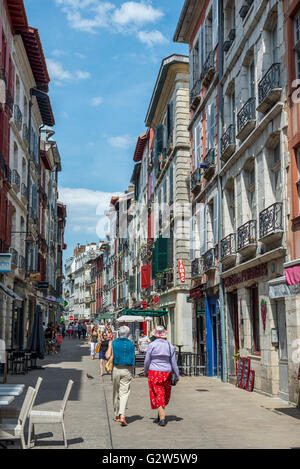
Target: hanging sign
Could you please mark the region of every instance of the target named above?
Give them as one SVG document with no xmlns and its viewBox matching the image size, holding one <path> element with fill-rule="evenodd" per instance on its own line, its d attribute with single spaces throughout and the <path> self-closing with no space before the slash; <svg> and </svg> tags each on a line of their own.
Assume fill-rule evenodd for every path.
<svg viewBox="0 0 300 469">
<path fill-rule="evenodd" d="M 40 282 L 41 280 L 41 276 L 40 272 L 31 272 L 29 275 L 29 280 L 32 282 Z"/>
<path fill-rule="evenodd" d="M 7 273 L 11 272 L 11 259 L 12 255 L 10 254 L 2 253 L 4 254 L 0 254 L 0 273 Z"/>
<path fill-rule="evenodd" d="M 185 269 L 184 264 L 182 260 L 179 260 L 178 268 L 180 280 L 181 280 L 181 283 L 184 283 L 185 281 Z"/>
</svg>

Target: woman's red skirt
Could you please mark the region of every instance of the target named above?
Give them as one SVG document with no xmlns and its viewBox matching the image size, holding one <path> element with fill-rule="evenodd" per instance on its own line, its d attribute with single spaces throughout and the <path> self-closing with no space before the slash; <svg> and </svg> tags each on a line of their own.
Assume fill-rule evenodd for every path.
<svg viewBox="0 0 300 469">
<path fill-rule="evenodd" d="M 149 370 L 148 376 L 148 380 L 150 395 L 151 408 L 156 409 L 159 407 L 165 408 L 168 404 L 170 400 L 171 392 L 171 372 L 164 372 Z"/>
</svg>

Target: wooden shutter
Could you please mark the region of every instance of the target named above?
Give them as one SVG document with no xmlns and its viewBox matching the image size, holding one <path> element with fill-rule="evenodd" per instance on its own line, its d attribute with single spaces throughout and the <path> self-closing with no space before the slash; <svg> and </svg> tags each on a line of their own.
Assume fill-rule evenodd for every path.
<svg viewBox="0 0 300 469">
<path fill-rule="evenodd" d="M 154 248 L 152 251 L 152 278 L 154 278 L 158 272 L 157 261 L 158 245 L 158 241 L 156 241 Z"/>
<path fill-rule="evenodd" d="M 149 266 L 147 265 L 141 267 L 141 288 L 144 289 L 145 289 L 149 288 L 150 284 L 149 283 Z"/>
<path fill-rule="evenodd" d="M 202 24 L 199 29 L 198 44 L 199 49 L 198 53 L 199 55 L 199 79 L 200 77 L 202 72 L 203 64 L 203 57 L 202 42 L 203 38 L 202 37 Z"/>
<path fill-rule="evenodd" d="M 218 1 L 220 0 L 213 0 L 212 11 L 212 48 L 213 52 L 218 43 L 218 30 L 219 32 L 218 23 Z"/>
<path fill-rule="evenodd" d="M 214 195 L 213 204 L 214 216 L 213 225 L 213 229 L 214 245 L 218 244 L 218 238 L 219 218 L 219 197 L 218 192 Z"/>
<path fill-rule="evenodd" d="M 6 230 L 6 242 L 10 247 L 11 243 L 12 227 L 12 221 L 13 207 L 12 202 L 8 201 L 7 204 L 7 211 Z"/>
<path fill-rule="evenodd" d="M 163 272 L 167 267 L 168 269 L 168 238 L 159 237 L 158 240 L 158 245 L 157 262 L 157 266 L 158 272 Z"/>
<path fill-rule="evenodd" d="M 168 137 L 172 134 L 174 125 L 174 117 L 173 112 L 174 114 L 174 108 L 173 101 L 171 101 L 168 105 L 168 112 L 167 117 L 168 125 L 167 123 L 168 133 Z"/>
<path fill-rule="evenodd" d="M 164 129 L 163 125 L 158 125 L 156 129 L 156 142 L 157 148 L 156 146 L 157 154 L 159 154 L 162 152 L 163 148 L 163 139 Z"/>
<path fill-rule="evenodd" d="M 202 203 L 198 205 L 200 205 L 199 212 L 199 231 L 200 251 L 200 255 L 203 255 L 206 251 L 206 235 L 207 231 L 206 222 L 206 208 L 205 204 Z"/>
</svg>

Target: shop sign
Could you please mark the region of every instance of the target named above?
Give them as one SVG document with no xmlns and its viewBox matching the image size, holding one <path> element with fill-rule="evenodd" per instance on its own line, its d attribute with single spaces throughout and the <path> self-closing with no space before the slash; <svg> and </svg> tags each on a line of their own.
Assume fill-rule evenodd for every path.
<svg viewBox="0 0 300 469">
<path fill-rule="evenodd" d="M 44 290 L 43 289 L 47 290 L 49 287 L 49 282 L 38 282 L 38 289 Z"/>
<path fill-rule="evenodd" d="M 73 316 L 69 316 L 69 320 L 72 321 L 74 320 L 74 317 Z"/>
<path fill-rule="evenodd" d="M 182 283 L 186 282 L 185 281 L 185 269 L 184 264 L 182 260 L 179 260 L 178 271 L 179 269 L 179 274 L 181 282 Z"/>
<path fill-rule="evenodd" d="M 198 288 L 195 288 L 191 290 L 190 291 L 190 297 L 191 299 L 200 298 L 202 295 L 202 291 L 201 287 L 196 287 Z"/>
<path fill-rule="evenodd" d="M 264 263 L 251 268 L 245 270 L 241 272 L 230 276 L 224 279 L 224 284 L 225 288 L 227 288 L 256 278 L 265 276 L 268 274 L 267 263 Z"/>
<path fill-rule="evenodd" d="M 0 254 L 0 273 L 7 273 L 11 272 L 11 258 L 12 256 L 13 255 L 4 253 L 5 254 Z"/>
<path fill-rule="evenodd" d="M 160 299 L 160 297 L 159 296 L 155 296 L 153 299 L 153 303 L 154 305 L 158 303 L 159 303 Z"/>
<path fill-rule="evenodd" d="M 34 282 L 40 282 L 41 280 L 41 274 L 38 272 L 31 272 L 29 275 L 29 281 Z"/>
</svg>

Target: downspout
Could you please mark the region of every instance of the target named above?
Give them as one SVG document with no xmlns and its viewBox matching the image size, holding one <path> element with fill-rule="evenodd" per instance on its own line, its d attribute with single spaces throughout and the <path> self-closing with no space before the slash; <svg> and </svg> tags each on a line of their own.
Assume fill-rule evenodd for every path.
<svg viewBox="0 0 300 469">
<path fill-rule="evenodd" d="M 224 291 L 223 280 L 220 275 L 222 271 L 221 256 L 221 242 L 223 234 L 222 204 L 222 182 L 220 174 L 221 168 L 221 142 L 223 118 L 223 87 L 221 82 L 223 75 L 223 0 L 218 0 L 218 26 L 219 24 L 218 33 L 219 55 L 219 85 L 218 83 L 219 91 L 219 147 L 218 170 L 218 200 L 219 216 L 218 215 L 219 222 L 218 239 L 219 275 L 220 276 L 219 283 L 219 307 L 220 313 L 221 333 L 222 355 L 222 381 L 226 382 L 228 374 L 227 367 L 227 355 L 226 332 L 225 322 L 224 301 Z"/>
</svg>

